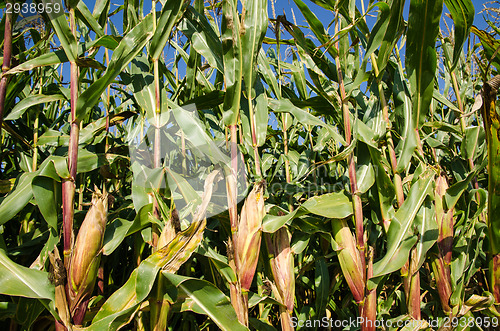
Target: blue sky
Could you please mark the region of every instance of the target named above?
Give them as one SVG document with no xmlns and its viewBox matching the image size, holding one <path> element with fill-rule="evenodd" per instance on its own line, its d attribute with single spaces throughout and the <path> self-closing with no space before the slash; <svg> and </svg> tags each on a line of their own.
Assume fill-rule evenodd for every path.
<svg viewBox="0 0 500 331">
<path fill-rule="evenodd" d="M 289 21 L 292 21 L 292 9 L 295 14 L 298 24 L 305 22 L 300 14 L 300 12 L 296 6 L 293 0 L 276 0 L 275 8 L 276 12 L 276 16 L 285 13 Z M 303 0 L 305 4 L 310 4 L 309 8 L 315 13 L 322 22 L 326 25 L 332 20 L 332 14 L 328 11 L 308 0 Z M 474 24 L 479 28 L 487 26 L 483 19 L 481 14 L 478 13 L 483 9 L 483 5 L 489 1 L 476 0 L 472 0 L 476 11 L 475 20 Z M 410 0 L 406 0 L 405 8 L 405 17 L 406 19 L 408 14 L 409 8 Z M 361 0 L 356 0 L 358 8 L 361 8 Z M 272 17 L 271 4 L 269 6 L 269 16 Z M 365 6 L 365 10 L 368 6 L 368 0 L 364 1 Z M 444 7 L 446 11 L 446 6 L 444 6 Z"/>
<path fill-rule="evenodd" d="M 298 25 L 307 26 L 306 22 L 293 0 L 275 0 L 275 14 L 280 15 L 285 14 L 289 22 L 294 22 L 294 17 Z M 326 28 L 331 22 L 333 18 L 333 13 L 315 4 L 309 0 L 301 0 L 307 4 Z M 473 0 L 476 13 L 474 23 L 479 29 L 486 29 L 487 25 L 480 11 L 484 8 L 484 4 L 488 1 Z M 111 21 L 116 27 L 120 34 L 123 28 L 122 21 L 122 12 L 112 17 Z M 372 27 L 376 20 L 377 11 L 371 10 L 371 16 L 367 16 L 367 24 Z M 150 13 L 151 8 L 151 0 L 144 0 L 144 14 Z M 123 1 L 117 0 L 112 0 L 111 11 L 115 10 L 119 5 L 123 4 Z M 84 0 L 91 12 L 95 4 L 95 0 Z M 404 14 L 405 20 L 408 16 L 410 0 L 406 0 Z M 268 12 L 269 18 L 273 18 L 273 14 L 271 2 L 269 0 Z M 170 57 L 173 53 L 173 48 L 167 46 L 165 55 Z M 97 54 L 97 59 L 100 60 L 104 54 L 103 49 Z M 361 4 L 361 0 L 356 0 L 356 4 L 358 8 L 362 8 Z M 69 72 L 69 66 L 65 64 L 63 73 Z M 269 28 L 267 36 L 273 37 L 273 32 Z M 364 0 L 364 6 L 366 11 L 369 0 Z M 442 17 L 441 27 L 444 31 L 446 29 Z M 451 28 L 452 24 L 451 19 L 447 19 L 448 24 Z M 333 27 L 330 27 L 329 32 L 333 36 Z M 282 35 L 283 38 L 291 38 L 285 34 Z M 157 8 L 159 11 L 161 7 L 158 1 Z M 70 77 L 65 74 L 65 81 Z M 447 12 L 445 5 L 443 11 Z M 285 47 L 283 47 L 282 52 L 285 52 Z M 95 36 L 92 32 L 92 38 Z M 31 0 L 26 1 L 31 3 Z"/>
</svg>

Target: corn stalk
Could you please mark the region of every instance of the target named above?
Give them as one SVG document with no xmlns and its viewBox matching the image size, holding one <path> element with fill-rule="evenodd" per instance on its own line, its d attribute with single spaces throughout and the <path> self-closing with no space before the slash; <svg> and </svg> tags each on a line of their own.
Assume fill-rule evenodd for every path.
<svg viewBox="0 0 500 331">
<path fill-rule="evenodd" d="M 355 230 L 355 245 L 353 244 L 354 238 L 347 236 L 350 231 L 345 222 L 341 223 L 334 221 L 334 234 L 336 239 L 342 239 L 340 246 L 343 252 L 349 246 L 342 260 L 345 262 L 341 264 L 344 275 L 349 274 L 352 279 L 348 284 L 359 307 L 360 315 L 365 323 L 362 326 L 362 330 L 375 330 L 373 322 L 376 317 L 376 290 L 374 289 L 369 291 L 366 286 L 367 279 L 366 258 L 366 246 L 363 222 L 363 212 L 360 193 L 358 190 L 356 172 L 356 166 L 353 153 L 350 153 L 347 158 L 351 197 L 353 206 Z M 344 85 L 343 76 L 339 55 L 340 50 L 339 45 L 339 40 L 336 44 L 337 55 L 335 60 L 339 82 L 344 128 L 345 141 L 349 146 L 352 142 L 352 138 L 350 113 Z M 335 28 L 336 36 L 340 29 L 341 19 L 337 12 L 336 14 L 337 18 Z M 339 234 L 342 230 L 347 234 L 341 238 Z M 374 260 L 370 259 L 369 269 L 372 270 L 371 264 Z"/>
<path fill-rule="evenodd" d="M 490 271 L 490 287 L 494 295 L 496 302 L 500 304 L 500 223 L 497 216 L 500 215 L 500 159 L 498 156 L 500 152 L 500 117 L 498 114 L 496 106 L 496 98 L 500 84 L 500 74 L 484 83 L 481 93 L 482 103 L 482 114 L 487 138 L 488 148 L 488 212 L 488 224 L 490 244 L 490 261 L 489 265 Z"/>
<path fill-rule="evenodd" d="M 5 101 L 7 89 L 8 81 L 8 77 L 6 73 L 10 68 L 11 64 L 12 48 L 12 13 L 6 13 L 5 16 L 4 39 L 3 52 L 2 75 L 0 81 L 0 137 L 1 137 L 4 114 Z M 13 1 L 8 1 L 7 4 L 11 6 L 13 5 Z"/>
</svg>

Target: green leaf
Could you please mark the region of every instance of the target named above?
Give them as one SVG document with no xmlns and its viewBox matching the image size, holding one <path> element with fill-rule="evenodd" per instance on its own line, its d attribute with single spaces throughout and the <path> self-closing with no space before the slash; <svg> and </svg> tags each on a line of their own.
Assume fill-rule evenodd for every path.
<svg viewBox="0 0 500 331">
<path fill-rule="evenodd" d="M 324 27 L 322 23 L 306 4 L 300 0 L 293 0 L 307 21 L 311 30 L 322 45 L 328 44 L 330 38 Z M 332 57 L 336 57 L 336 50 L 332 47 L 327 47 L 328 51 L 334 53 L 331 53 Z"/>
<path fill-rule="evenodd" d="M 382 158 L 380 151 L 369 146 L 369 151 L 375 170 L 375 180 L 377 188 L 378 198 L 380 206 L 380 211 L 383 221 L 389 221 L 394 215 L 394 210 L 393 203 L 396 197 L 396 193 L 394 185 L 389 177 L 386 172 L 381 162 Z"/>
<path fill-rule="evenodd" d="M 23 173 L 18 179 L 14 187 L 10 193 L 6 197 L 1 200 L 0 209 L 0 225 L 4 224 L 11 219 L 20 211 L 26 206 L 33 196 L 31 183 L 33 179 L 37 174 L 33 172 L 30 173 Z"/>
<path fill-rule="evenodd" d="M 267 130 L 268 115 L 267 112 L 267 99 L 261 83 L 256 84 L 257 74 L 257 60 L 267 28 L 268 22 L 267 8 L 268 2 L 264 0 L 255 0 L 246 3 L 245 17 L 242 18 L 243 24 L 242 28 L 244 32 L 241 36 L 241 56 L 243 77 L 245 83 L 247 106 L 248 114 L 242 114 L 242 122 L 244 117 L 247 117 L 248 125 L 243 125 L 243 132 L 246 138 L 250 137 L 250 147 L 253 143 L 251 137 L 255 136 L 257 146 L 261 146 L 265 141 Z"/>
<path fill-rule="evenodd" d="M 316 310 L 321 316 L 325 310 L 326 306 L 328 302 L 330 291 L 330 279 L 328 270 L 328 266 L 324 257 L 321 257 L 315 261 L 315 278 L 316 306 Z"/>
<path fill-rule="evenodd" d="M 151 45 L 149 51 L 149 55 L 153 61 L 157 60 L 160 56 L 167 42 L 170 38 L 171 31 L 178 18 L 179 17 L 183 2 L 182 0 L 171 0 L 166 2 L 163 6 L 162 11 L 156 26 L 156 30 L 155 30 L 151 40 Z"/>
<path fill-rule="evenodd" d="M 425 201 L 415 218 L 415 226 L 419 233 L 418 240 L 416 244 L 416 255 L 415 257 L 418 261 L 417 266 L 418 270 L 423 264 L 425 260 L 428 255 L 428 252 L 437 240 L 439 235 L 438 225 L 436 220 L 436 216 L 433 204 L 429 201 Z"/>
<path fill-rule="evenodd" d="M 236 275 L 233 270 L 229 265 L 226 257 L 218 253 L 213 249 L 205 242 L 202 242 L 200 247 L 198 248 L 197 253 L 202 255 L 208 258 L 214 265 L 220 273 L 225 278 L 227 282 L 232 283 L 238 282 L 237 281 Z"/>
<path fill-rule="evenodd" d="M 252 100 L 245 100 L 249 103 L 243 102 L 242 106 L 242 110 L 240 114 L 244 141 L 249 146 L 253 146 L 252 133 L 250 119 L 251 115 L 253 112 L 253 118 L 255 129 L 255 133 L 257 146 L 261 146 L 265 143 L 267 134 L 268 124 L 268 99 L 261 82 L 257 80 L 255 88 L 256 97 Z M 252 113 L 249 110 L 250 105 L 253 109 Z"/>
<path fill-rule="evenodd" d="M 408 259 L 408 255 L 410 250 L 417 241 L 416 237 L 412 235 L 412 230 L 413 221 L 426 197 L 431 192 L 434 176 L 429 170 L 422 175 L 418 181 L 411 186 L 410 191 L 405 201 L 392 220 L 387 235 L 387 251 L 383 257 L 373 265 L 373 278 L 388 274 L 400 269 L 405 264 Z"/>
<path fill-rule="evenodd" d="M 301 207 L 310 212 L 317 215 L 329 218 L 334 218 L 339 219 L 346 218 L 353 213 L 351 200 L 345 191 L 340 192 L 329 193 L 318 196 L 313 197 L 304 202 Z"/>
<path fill-rule="evenodd" d="M 500 40 L 495 39 L 493 35 L 484 30 L 480 30 L 474 26 L 470 29 L 474 34 L 478 36 L 480 40 L 484 50 L 484 60 L 489 63 L 491 60 L 491 65 L 495 66 L 498 71 L 500 71 L 500 52 L 496 52 L 500 46 Z"/>
<path fill-rule="evenodd" d="M 446 203 L 446 209 L 450 209 L 454 208 L 460 197 L 470 184 L 472 180 L 476 177 L 479 171 L 486 167 L 487 163 L 487 158 L 485 158 L 482 163 L 478 164 L 472 169 L 470 173 L 468 173 L 466 178 L 453 184 L 447 189 L 446 194 L 444 198 Z"/>
<path fill-rule="evenodd" d="M 270 87 L 274 94 L 277 99 L 281 99 L 281 91 L 278 84 L 276 77 L 270 67 L 270 63 L 269 59 L 266 55 L 266 53 L 262 47 L 258 55 L 258 61 L 259 71 L 267 85 Z"/>
<path fill-rule="evenodd" d="M 88 8 L 84 1 L 78 1 L 78 2 L 75 9 L 76 14 L 80 17 L 85 24 L 85 25 L 89 27 L 96 33 L 98 37 L 102 37 L 105 35 L 103 30 L 99 23 L 97 21 L 92 15 L 92 14 Z"/>
<path fill-rule="evenodd" d="M 177 287 L 178 291 L 193 300 L 193 304 L 190 309 L 197 313 L 206 315 L 223 330 L 231 331 L 238 330 L 249 330 L 239 322 L 235 312 L 228 297 L 221 292 L 217 287 L 207 281 L 174 274 L 167 272 L 162 272 L 163 276 L 170 281 L 173 285 Z"/>
<path fill-rule="evenodd" d="M 201 221 L 194 221 L 186 230 L 179 233 L 164 247 L 159 249 L 142 262 L 137 269 L 137 286 L 135 290 L 138 298 L 145 298 L 151 290 L 159 270 L 162 269 L 172 272 L 176 272 L 183 263 L 189 259 L 191 255 L 199 245 L 203 237 L 203 232 L 206 224 L 206 220 Z"/>
<path fill-rule="evenodd" d="M 31 330 L 32 325 L 39 316 L 45 309 L 43 303 L 39 300 L 21 297 L 18 302 L 17 307 L 16 321 L 23 326 L 23 330 Z"/>
<path fill-rule="evenodd" d="M 262 225 L 263 232 L 270 233 L 274 233 L 286 223 L 296 217 L 299 217 L 307 213 L 307 212 L 300 208 L 294 209 L 294 211 L 282 216 L 278 216 L 267 213 L 265 217 L 264 217 Z"/>
<path fill-rule="evenodd" d="M 317 117 L 306 111 L 293 105 L 289 99 L 276 100 L 272 99 L 274 100 L 269 100 L 269 107 L 275 112 L 279 113 L 284 112 L 292 114 L 302 125 L 306 125 L 321 126 L 326 128 L 334 140 L 342 145 L 346 146 L 345 140 L 336 132 L 332 126 L 324 122 Z"/>
<path fill-rule="evenodd" d="M 128 323 L 131 318 L 139 308 L 140 304 L 145 298 L 137 298 L 135 290 L 136 285 L 137 269 L 135 269 L 125 284 L 119 289 L 112 294 L 99 310 L 95 317 L 94 317 L 90 326 L 82 330 L 89 330 L 87 331 L 111 330 L 113 331 Z"/>
<path fill-rule="evenodd" d="M 243 65 L 242 61 L 242 50 L 240 34 L 241 30 L 239 16 L 237 9 L 237 0 L 229 0 L 223 1 L 222 8 L 223 12 L 222 23 L 222 44 L 226 92 L 223 107 L 224 112 L 223 115 L 225 125 L 232 125 L 236 124 L 239 114 L 242 86 Z"/>
<path fill-rule="evenodd" d="M 65 15 L 55 11 L 50 12 L 46 11 L 46 14 L 50 17 L 50 22 L 53 27 L 66 55 L 70 62 L 75 62 L 77 57 L 78 51 L 77 41 L 72 33 Z M 59 0 L 42 0 L 45 6 L 45 8 L 49 7 L 53 7 L 56 2 L 60 5 L 61 10 L 64 8 L 62 2 Z"/>
<path fill-rule="evenodd" d="M 441 15 L 443 4 L 443 0 L 411 0 L 408 24 L 406 55 L 406 68 L 408 73 L 412 95 L 412 112 L 414 124 L 417 129 L 423 123 L 428 112 L 434 89 L 435 79 L 435 74 L 437 66 L 437 59 L 435 47 L 436 40 L 439 30 L 439 22 Z"/>
<path fill-rule="evenodd" d="M 48 272 L 27 268 L 17 264 L 10 260 L 4 250 L 0 249 L 0 268 L 2 275 L 0 278 L 0 293 L 6 295 L 19 296 L 38 299 L 47 299 L 51 301 L 55 301 L 55 290 L 54 285 L 49 282 L 48 276 Z"/>
<path fill-rule="evenodd" d="M 57 231 L 58 228 L 57 223 L 57 219 L 59 202 L 58 195 L 60 194 L 61 188 L 54 179 L 48 177 L 42 176 L 36 176 L 32 181 L 32 190 L 35 201 L 39 209 L 46 221 L 48 225 Z"/>
<path fill-rule="evenodd" d="M 212 27 L 205 16 L 197 12 L 192 6 L 188 6 L 184 16 L 185 16 L 185 20 L 182 21 L 179 27 L 184 34 L 190 39 L 192 46 L 198 53 L 204 57 L 213 68 L 217 68 L 222 74 L 224 71 L 224 67 L 222 49 L 222 44 L 217 34 Z"/>
<path fill-rule="evenodd" d="M 294 210 L 294 211 L 283 216 L 278 216 L 267 213 L 263 220 L 263 231 L 267 233 L 273 233 L 287 223 L 295 218 L 302 216 L 308 213 L 310 213 L 328 218 L 341 219 L 348 217 L 353 213 L 352 203 L 346 192 L 343 190 L 340 192 L 329 193 L 312 197 L 304 202 L 300 207 Z"/>
<path fill-rule="evenodd" d="M 371 31 L 363 61 L 367 61 L 372 53 L 381 45 L 385 38 L 390 21 L 393 19 L 392 15 L 397 15 L 398 4 L 392 4 L 392 10 L 397 13 L 391 13 L 391 9 L 388 4 L 382 2 L 378 2 L 377 5 L 379 8 L 379 12 L 378 16 L 377 21 Z M 394 41 L 395 36 L 390 36 L 392 37 L 391 41 Z M 382 70 L 380 66 L 378 70 Z M 394 17 L 397 19 L 400 17 Z"/>
<path fill-rule="evenodd" d="M 390 4 L 390 20 L 381 43 L 377 59 L 378 68 L 382 72 L 386 66 L 390 56 L 391 56 L 395 43 L 396 44 L 399 35 L 404 27 L 403 11 L 405 2 L 404 0 L 393 0 Z"/>
<path fill-rule="evenodd" d="M 481 140 L 485 141 L 484 140 L 484 136 L 483 132 L 479 126 L 470 126 L 465 129 L 464 135 L 460 149 L 462 157 L 465 159 L 472 158 L 473 161 L 476 157 L 476 153 L 481 145 Z M 482 139 L 480 139 L 480 135 L 482 135 Z"/>
<path fill-rule="evenodd" d="M 106 164 L 106 160 L 104 154 L 97 154 L 89 151 L 85 149 L 80 149 L 78 155 L 77 161 L 77 165 L 78 173 L 82 173 L 89 172 L 96 169 L 105 164 Z"/>
<path fill-rule="evenodd" d="M 468 36 L 474 20 L 475 12 L 474 6 L 471 0 L 444 0 L 446 6 L 450 12 L 454 22 L 454 48 L 452 64 L 450 70 L 453 71 L 462 53 L 463 49 L 463 45 Z"/>
<path fill-rule="evenodd" d="M 201 222 L 193 222 L 188 229 L 178 234 L 168 245 L 152 254 L 135 269 L 125 284 L 108 298 L 94 318 L 91 325 L 85 330 L 116 330 L 128 322 L 133 316 L 143 301 L 146 300 L 155 282 L 158 273 L 160 269 L 165 268 L 172 271 L 176 271 L 191 255 L 200 242 L 206 222 Z"/>
<path fill-rule="evenodd" d="M 106 35 L 91 41 L 85 46 L 87 49 L 101 47 L 101 46 L 111 50 L 114 50 L 119 44 L 122 39 L 122 37 L 115 36 L 111 35 Z"/>
<path fill-rule="evenodd" d="M 206 157 L 209 157 L 213 164 L 218 164 L 220 163 L 226 165 L 230 164 L 230 160 L 215 143 L 213 139 L 209 135 L 206 130 L 205 127 L 198 117 L 197 111 L 190 111 L 182 107 L 176 107 L 171 110 L 178 125 L 180 126 L 186 137 L 193 145 L 193 149 L 199 150 L 200 154 Z"/>
<path fill-rule="evenodd" d="M 54 101 L 65 100 L 65 96 L 61 94 L 47 95 L 35 94 L 27 97 L 18 102 L 11 111 L 3 120 L 15 120 L 19 118 L 24 114 L 27 109 L 36 105 L 53 102 Z"/>
<path fill-rule="evenodd" d="M 79 96 L 76 108 L 76 118 L 82 120 L 91 109 L 99 102 L 101 95 L 113 81 L 125 68 L 142 50 L 146 44 L 153 35 L 149 28 L 152 24 L 152 15 L 149 14 L 129 32 L 125 35 L 113 52 L 109 65 L 104 74 Z"/>
<path fill-rule="evenodd" d="M 400 173 L 404 171 L 408 165 L 417 146 L 417 134 L 415 130 L 415 123 L 412 114 L 411 101 L 407 93 L 406 85 L 403 70 L 398 64 L 398 70 L 394 77 L 393 97 L 396 108 L 396 114 L 403 120 L 403 129 L 400 131 L 401 139 L 396 148 L 398 155 L 396 171 Z"/>
<path fill-rule="evenodd" d="M 64 51 L 65 50 L 56 50 L 56 51 L 41 55 L 32 59 L 22 63 L 11 69 L 6 74 L 12 75 L 18 73 L 35 69 L 35 68 L 59 64 L 61 63 L 68 62 L 68 58 Z"/>
<path fill-rule="evenodd" d="M 433 98 L 444 105 L 445 106 L 457 112 L 460 112 L 459 108 L 452 102 L 440 93 L 439 90 L 434 90 L 433 94 Z"/>
</svg>

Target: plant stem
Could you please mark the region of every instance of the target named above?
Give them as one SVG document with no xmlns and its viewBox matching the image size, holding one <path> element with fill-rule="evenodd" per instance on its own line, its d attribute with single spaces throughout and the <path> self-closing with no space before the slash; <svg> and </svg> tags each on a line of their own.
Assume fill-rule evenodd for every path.
<svg viewBox="0 0 500 331">
<path fill-rule="evenodd" d="M 287 124 L 287 119 L 286 115 L 282 112 L 283 136 L 284 151 L 285 159 L 285 169 L 286 181 L 287 183 L 291 183 L 290 167 L 288 156 L 288 145 Z"/>
<path fill-rule="evenodd" d="M 69 257 L 70 257 L 74 239 L 73 234 L 74 199 L 75 193 L 75 185 L 77 170 L 78 147 L 79 133 L 80 127 L 79 123 L 80 121 L 76 119 L 76 106 L 78 95 L 78 66 L 73 60 L 70 64 L 70 74 L 71 116 L 71 125 L 70 138 L 68 152 L 68 165 L 70 178 L 63 181 L 62 193 L 63 197 L 63 216 L 64 250 L 64 262 L 67 270 L 69 266 Z M 72 33 L 76 36 L 76 26 L 74 9 L 70 8 L 70 18 Z"/>
<path fill-rule="evenodd" d="M 362 282 L 363 292 L 363 299 L 359 304 L 360 315 L 367 321 L 375 314 L 376 317 L 376 289 L 368 292 L 366 284 L 368 280 L 366 272 L 366 246 L 364 234 L 362 202 L 357 186 L 356 167 L 353 152 L 348 155 L 348 169 L 353 206 L 356 242 L 356 248 L 359 253 L 359 271 L 354 274 L 355 278 Z M 345 138 L 347 145 L 350 145 L 352 141 L 352 136 L 350 118 L 350 113 L 346 95 L 339 55 L 340 51 L 338 39 L 336 43 L 337 55 L 335 59 L 340 89 Z M 362 331 L 375 330 L 374 323 L 369 323 L 362 326 Z M 335 34 L 338 35 L 340 23 L 340 18 L 337 10 L 336 15 Z M 343 270 L 344 274 L 350 270 Z"/>
<path fill-rule="evenodd" d="M 361 311 L 361 315 L 364 319 L 363 330 L 375 330 L 376 315 L 377 309 L 377 301 L 376 288 L 369 291 L 367 287 L 365 290 L 365 297 L 363 305 L 360 306 Z M 368 281 L 373 275 L 373 265 L 374 249 L 370 246 L 368 249 L 367 260 L 368 260 L 366 280 Z"/>
<path fill-rule="evenodd" d="M 386 130 L 387 130 L 386 136 L 389 153 L 389 157 L 392 171 L 393 172 L 398 208 L 402 207 L 404 200 L 402 181 L 400 174 L 397 171 L 397 163 L 391 131 L 392 127 L 392 123 L 389 119 L 387 102 L 385 96 L 382 85 L 379 79 L 379 68 L 375 56 L 372 52 L 371 58 L 377 81 L 379 93 L 379 97 L 382 105 L 382 113 L 387 126 Z M 408 310 L 411 316 L 416 319 L 420 319 L 420 276 L 417 270 L 413 270 L 411 260 L 409 260 L 402 269 L 405 292 L 407 299 Z M 414 255 L 414 249 L 412 249 L 411 255 Z"/>
<path fill-rule="evenodd" d="M 361 254 L 364 258 L 365 246 L 364 237 L 362 204 L 357 185 L 357 182 L 354 156 L 351 152 L 348 157 L 348 169 L 353 206 L 354 213 L 356 240 L 358 248 L 361 252 Z M 342 70 L 340 66 L 340 59 L 338 55 L 335 59 L 339 82 L 342 104 L 342 109 L 344 124 L 345 139 L 348 146 L 351 144 L 352 138 L 349 107 L 348 107 L 345 89 Z M 335 30 L 337 35 L 340 22 L 337 22 Z M 339 53 L 339 40 L 336 44 L 337 53 Z M 339 17 L 337 11 L 336 16 Z M 362 264 L 365 264 L 364 260 Z"/>
<path fill-rule="evenodd" d="M 386 128 L 387 132 L 386 135 L 388 148 L 389 152 L 389 156 L 391 167 L 394 177 L 394 183 L 396 191 L 396 195 L 398 204 L 398 207 L 401 207 L 404 201 L 404 197 L 401 177 L 397 170 L 397 161 L 395 153 L 391 130 L 392 130 L 392 123 L 389 119 L 388 110 L 388 105 L 385 96 L 382 84 L 379 78 L 380 73 L 374 52 L 371 56 L 372 65 L 374 69 L 379 92 L 379 97 L 382 105 L 382 109 L 383 117 L 387 127 Z"/>
<path fill-rule="evenodd" d="M 236 243 L 236 235 L 238 228 L 237 199 L 237 174 L 238 170 L 237 139 L 237 124 L 229 125 L 230 132 L 231 164 L 231 174 L 226 178 L 229 218 L 230 216 L 231 237 L 230 244 L 228 246 L 228 257 L 230 261 L 230 264 L 236 275 L 238 275 L 237 267 L 234 260 L 237 255 L 235 243 Z M 231 302 L 236 312 L 239 321 L 244 325 L 248 325 L 248 303 L 245 296 L 242 292 L 240 281 L 239 278 L 236 283 L 230 283 L 230 292 Z"/>
<path fill-rule="evenodd" d="M 79 78 L 78 67 L 75 61 L 70 61 L 70 79 L 71 111 L 71 119 L 70 138 L 68 152 L 68 165 L 70 178 L 63 180 L 62 192 L 63 200 L 63 213 L 64 263 L 67 271 L 69 272 L 71 254 L 73 249 L 74 241 L 73 225 L 74 211 L 74 203 L 76 184 L 78 150 L 78 146 L 80 126 L 80 122 L 76 117 L 76 107 L 78 95 L 78 80 Z M 73 317 L 74 324 L 81 325 L 83 321 L 87 307 L 88 301 L 84 300 L 75 310 L 75 314 Z M 73 8 L 69 8 L 71 30 L 76 39 L 76 28 L 75 13 Z M 68 284 L 66 284 L 66 289 L 68 292 Z"/>
<path fill-rule="evenodd" d="M 3 62 L 2 67 L 2 76 L 0 82 L 0 137 L 2 132 L 3 118 L 4 109 L 5 105 L 6 91 L 8 83 L 8 78 L 5 74 L 10 68 L 11 64 L 12 46 L 12 13 L 6 13 L 5 19 L 4 38 Z M 12 0 L 8 0 L 7 3 L 12 5 Z M 1 141 L 0 146 L 1 148 Z"/>
<path fill-rule="evenodd" d="M 236 181 L 238 169 L 237 150 L 237 128 L 236 124 L 229 126 L 230 134 L 231 163 L 231 175 L 228 179 L 230 180 L 228 184 L 228 202 L 230 221 L 231 231 L 233 238 L 238 228 L 237 201 L 237 192 Z"/>
<path fill-rule="evenodd" d="M 161 149 L 160 128 L 160 118 L 161 112 L 160 93 L 159 74 L 158 63 L 158 59 L 153 59 L 154 80 L 155 88 L 155 120 L 154 128 L 155 132 L 154 145 L 154 168 L 159 168 L 161 165 L 160 153 Z M 157 245 L 159 237 L 159 230 L 157 225 L 153 224 L 152 245 L 155 250 Z M 156 219 L 161 220 L 160 215 L 158 203 L 155 198 L 153 201 L 153 215 Z M 152 0 L 152 7 L 151 11 L 153 16 L 153 31 L 156 31 L 156 0 Z"/>
<path fill-rule="evenodd" d="M 262 177 L 260 162 L 260 157 L 259 159 L 257 140 L 256 133 L 254 108 L 251 96 L 251 90 L 250 88 L 250 93 L 248 93 L 248 102 L 250 121 L 251 126 L 252 144 L 253 149 L 254 153 L 255 165 L 257 177 Z"/>
</svg>

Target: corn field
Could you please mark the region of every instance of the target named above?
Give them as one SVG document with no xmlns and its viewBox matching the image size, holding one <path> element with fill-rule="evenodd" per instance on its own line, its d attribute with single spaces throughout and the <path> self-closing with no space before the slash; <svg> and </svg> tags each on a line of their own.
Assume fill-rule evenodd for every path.
<svg viewBox="0 0 500 331">
<path fill-rule="evenodd" d="M 280 2 L 259 0 L 126 0 L 116 3 L 109 0 L 2 0 L 0 29 L 2 72 L 0 78 L 0 321 L 1 330 L 352 330 L 500 330 L 500 103 L 496 103 L 500 81 L 500 1 L 478 4 L 468 0 L 293 0 Z"/>
</svg>

